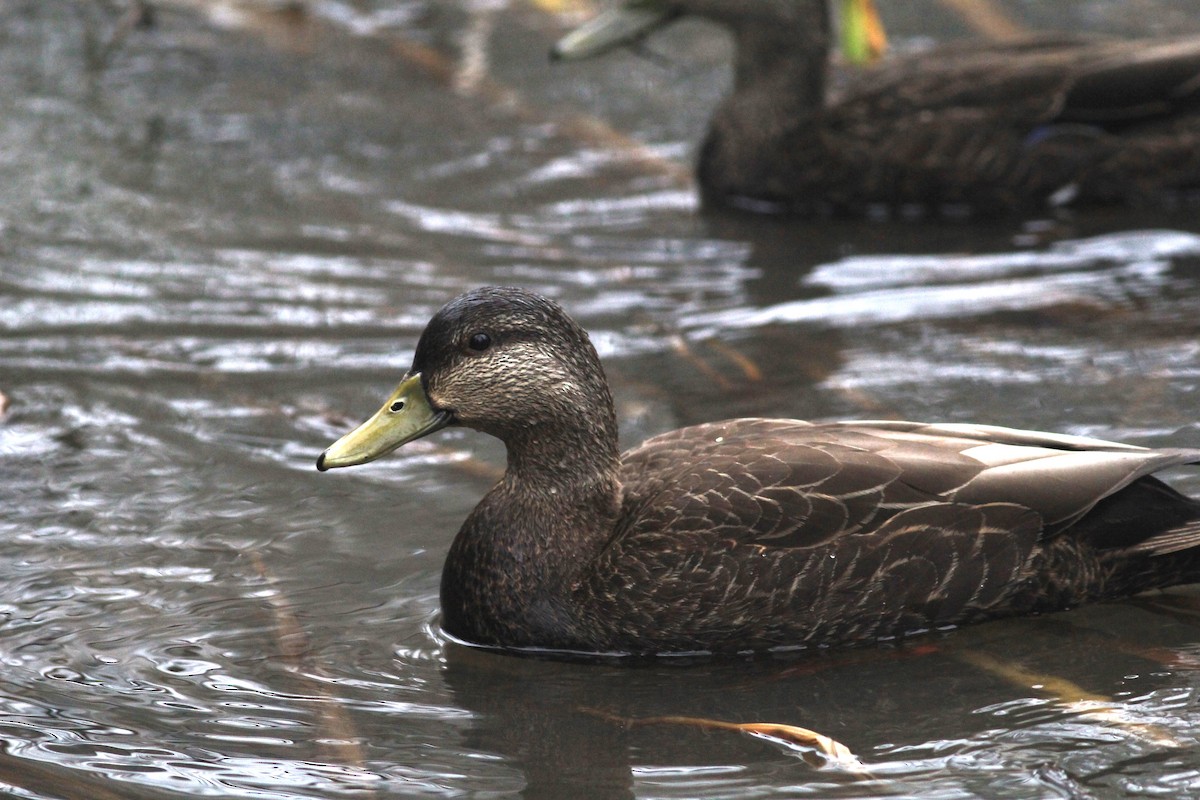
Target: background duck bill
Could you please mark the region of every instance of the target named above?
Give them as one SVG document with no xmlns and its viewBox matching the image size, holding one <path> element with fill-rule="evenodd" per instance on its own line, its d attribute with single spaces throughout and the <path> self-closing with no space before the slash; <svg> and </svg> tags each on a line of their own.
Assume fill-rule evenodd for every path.
<svg viewBox="0 0 1200 800">
<path fill-rule="evenodd" d="M 640 3 L 636 5 L 627 2 L 603 12 L 591 20 L 560 39 L 551 49 L 551 58 L 564 60 L 583 59 L 599 55 L 621 46 L 631 44 L 643 38 L 669 21 L 672 15 L 669 9 L 659 3 Z"/>
<path fill-rule="evenodd" d="M 377 412 L 365 422 L 326 449 L 317 460 L 317 468 L 322 471 L 333 468 L 351 466 L 372 461 L 407 443 L 440 429 L 450 423 L 451 415 L 447 412 L 433 410 L 424 391 L 419 373 L 406 376 Z"/>
</svg>

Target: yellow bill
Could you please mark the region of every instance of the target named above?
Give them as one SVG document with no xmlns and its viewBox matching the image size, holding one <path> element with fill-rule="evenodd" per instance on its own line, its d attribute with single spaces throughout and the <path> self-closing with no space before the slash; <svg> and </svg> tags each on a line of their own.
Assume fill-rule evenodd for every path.
<svg viewBox="0 0 1200 800">
<path fill-rule="evenodd" d="M 324 451 L 317 460 L 317 467 L 320 471 L 370 462 L 405 444 L 444 427 L 452 421 L 452 415 L 445 411 L 434 411 L 423 388 L 420 372 L 406 376 L 377 412 L 363 424 L 341 438 Z"/>
</svg>

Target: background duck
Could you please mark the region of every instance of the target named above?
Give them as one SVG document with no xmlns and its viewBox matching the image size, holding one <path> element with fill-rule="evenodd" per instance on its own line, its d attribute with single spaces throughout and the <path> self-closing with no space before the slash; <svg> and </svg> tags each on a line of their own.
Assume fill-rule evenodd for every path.
<svg viewBox="0 0 1200 800">
<path fill-rule="evenodd" d="M 789 419 L 740 419 L 688 427 L 655 437 L 623 455 L 618 452 L 616 419 L 606 377 L 585 331 L 551 301 L 517 288 L 483 288 L 455 298 L 434 316 L 420 337 L 411 369 L 377 414 L 321 454 L 318 470 L 361 464 L 447 425 L 464 425 L 500 437 L 508 451 L 507 471 L 466 519 L 447 556 L 441 587 L 442 627 L 460 639 L 489 646 L 611 653 L 734 652 L 861 642 L 1015 614 L 1049 611 L 1200 578 L 1200 505 L 1151 476 L 1162 468 L 1200 462 L 1200 450 L 1155 450 L 1092 439 L 985 426 L 881 422 L 814 424 Z"/>
<path fill-rule="evenodd" d="M 562 59 L 586 58 L 635 41 L 686 15 L 703 18 L 726 27 L 734 36 L 736 52 L 732 93 L 718 106 L 699 154 L 697 175 L 704 204 L 801 213 L 860 214 L 878 206 L 906 205 L 983 215 L 1030 211 L 1046 204 L 1141 204 L 1173 201 L 1200 188 L 1200 39 L 1110 40 L 1063 35 L 996 44 L 974 42 L 936 48 L 903 58 L 890 58 L 847 79 L 838 93 L 830 91 L 827 80 L 831 25 L 827 0 L 624 0 L 556 43 L 551 56 Z"/>
</svg>

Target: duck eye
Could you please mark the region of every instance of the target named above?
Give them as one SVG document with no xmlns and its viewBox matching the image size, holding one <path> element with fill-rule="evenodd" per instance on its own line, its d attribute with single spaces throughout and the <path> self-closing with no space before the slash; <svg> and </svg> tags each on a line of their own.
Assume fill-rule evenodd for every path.
<svg viewBox="0 0 1200 800">
<path fill-rule="evenodd" d="M 468 339 L 468 347 L 472 350 L 478 352 L 482 352 L 488 349 L 492 342 L 491 337 L 485 333 L 475 333 Z"/>
</svg>

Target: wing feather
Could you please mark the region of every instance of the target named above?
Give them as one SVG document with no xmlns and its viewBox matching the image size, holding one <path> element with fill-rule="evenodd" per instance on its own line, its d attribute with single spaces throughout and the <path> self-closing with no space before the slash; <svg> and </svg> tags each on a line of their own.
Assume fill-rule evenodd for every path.
<svg viewBox="0 0 1200 800">
<path fill-rule="evenodd" d="M 1038 515 L 1049 533 L 1068 527 L 1103 499 L 1145 476 L 1173 465 L 1200 463 L 1200 450 L 1154 450 L 1084 437 L 1026 431 L 994 426 L 877 421 L 815 425 L 802 422 L 748 419 L 685 428 L 650 440 L 624 457 L 626 485 L 636 487 L 626 498 L 632 521 L 629 535 L 653 535 L 654 531 L 672 530 L 774 548 L 824 546 L 844 536 L 876 531 L 898 512 L 939 502 L 975 506 L 1000 503 L 1025 507 Z"/>
</svg>

